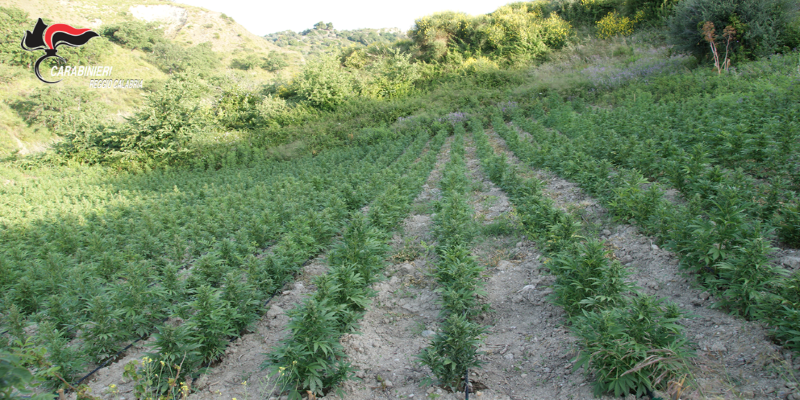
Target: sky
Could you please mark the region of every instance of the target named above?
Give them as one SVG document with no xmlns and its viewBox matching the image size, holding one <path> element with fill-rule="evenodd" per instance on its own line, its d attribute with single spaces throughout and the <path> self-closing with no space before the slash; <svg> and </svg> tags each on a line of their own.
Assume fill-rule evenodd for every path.
<svg viewBox="0 0 800 400">
<path fill-rule="evenodd" d="M 394 1 L 358 0 L 282 0 L 278 1 L 226 0 L 177 0 L 177 2 L 200 7 L 224 13 L 256 35 L 262 36 L 266 34 L 287 30 L 299 32 L 311 28 L 318 22 L 332 22 L 336 30 L 347 30 L 363 28 L 399 28 L 405 32 L 412 27 L 415 19 L 439 11 L 460 11 L 472 15 L 490 13 L 500 6 L 520 0 L 416 0 Z"/>
</svg>

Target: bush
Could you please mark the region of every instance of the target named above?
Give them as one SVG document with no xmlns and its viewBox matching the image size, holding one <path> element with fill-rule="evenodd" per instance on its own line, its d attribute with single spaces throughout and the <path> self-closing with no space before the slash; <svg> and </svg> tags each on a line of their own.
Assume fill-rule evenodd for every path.
<svg viewBox="0 0 800 400">
<path fill-rule="evenodd" d="M 224 127 L 230 129 L 241 129 L 252 128 L 257 124 L 259 115 L 257 107 L 260 99 L 257 94 L 240 86 L 234 82 L 224 80 L 221 84 L 217 94 L 215 97 L 214 113 L 218 122 Z"/>
<path fill-rule="evenodd" d="M 312 106 L 323 109 L 331 109 L 353 95 L 353 85 L 351 79 L 341 67 L 337 57 L 325 56 L 306 65 L 296 83 L 297 93 Z"/>
<path fill-rule="evenodd" d="M 12 65 L 23 66 L 31 65 L 37 58 L 34 53 L 22 49 L 19 44 L 23 33 L 27 30 L 33 30 L 34 21 L 28 19 L 28 13 L 20 9 L 13 7 L 0 7 L 0 47 L 0 63 Z"/>
<path fill-rule="evenodd" d="M 794 2 L 787 0 L 684 0 L 677 4 L 674 13 L 669 22 L 669 31 L 670 41 L 680 50 L 692 53 L 699 59 L 711 56 L 710 45 L 703 39 L 702 26 L 707 21 L 712 22 L 716 28 L 716 36 L 721 37 L 724 27 L 731 26 L 737 31 L 736 55 L 744 58 L 762 57 L 776 52 L 785 44 L 781 41 L 786 39 L 790 23 L 796 16 L 797 12 L 792 6 Z"/>
<path fill-rule="evenodd" d="M 162 70 L 168 73 L 185 72 L 192 71 L 205 75 L 217 68 L 219 61 L 219 57 L 212 49 L 210 43 L 206 42 L 197 45 L 187 49 L 177 44 L 171 42 L 155 43 L 151 57 L 151 61 Z"/>
<path fill-rule="evenodd" d="M 289 65 L 289 57 L 286 53 L 274 52 L 275 51 L 268 53 L 267 57 L 263 58 L 263 62 L 261 64 L 261 68 L 270 72 L 275 72 L 281 70 Z"/>
<path fill-rule="evenodd" d="M 463 56 L 454 60 L 483 55 L 493 58 L 518 58 L 522 55 L 528 58 L 538 56 L 545 53 L 549 50 L 563 47 L 571 34 L 572 27 L 558 15 L 550 12 L 549 7 L 545 1 L 515 3 L 501 7 L 492 13 L 476 17 L 471 17 L 462 13 L 449 12 L 439 13 L 417 19 L 409 34 L 419 50 L 419 58 L 428 61 L 441 61 L 456 54 Z"/>
<path fill-rule="evenodd" d="M 207 112 L 201 108 L 200 97 L 205 86 L 198 79 L 185 75 L 178 75 L 166 83 L 163 89 L 149 95 L 146 106 L 141 110 L 111 139 L 106 142 L 113 148 L 119 148 L 121 152 L 114 157 L 122 156 L 122 160 L 146 162 L 154 161 L 158 163 L 173 164 L 185 159 L 190 152 L 188 145 L 193 135 L 208 124 Z"/>
<path fill-rule="evenodd" d="M 261 63 L 261 59 L 254 54 L 251 54 L 242 58 L 234 58 L 231 62 L 231 68 L 236 69 L 245 70 L 249 70 L 257 68 Z"/>
<path fill-rule="evenodd" d="M 633 16 L 640 12 L 641 17 L 640 21 L 659 21 L 670 13 L 679 0 L 625 0 L 623 7 L 625 14 L 629 16 Z"/>
<path fill-rule="evenodd" d="M 597 22 L 597 35 L 602 39 L 608 38 L 619 35 L 624 36 L 632 35 L 634 26 L 637 21 L 621 15 L 615 11 L 613 11 Z"/>
<path fill-rule="evenodd" d="M 90 118 L 99 119 L 101 115 L 99 108 L 92 100 L 94 96 L 89 90 L 81 86 L 72 87 L 57 85 L 46 85 L 48 86 L 37 87 L 26 100 L 17 102 L 11 105 L 30 124 L 40 124 L 47 127 L 54 133 L 61 135 L 67 134 L 75 130 L 77 124 L 83 114 L 89 114 Z"/>
<path fill-rule="evenodd" d="M 163 30 L 159 28 L 158 23 L 146 23 L 138 21 L 130 21 L 101 28 L 99 33 L 110 41 L 121 45 L 122 46 L 133 50 L 138 49 L 146 51 L 153 51 L 153 48 L 156 44 L 165 42 Z"/>
</svg>

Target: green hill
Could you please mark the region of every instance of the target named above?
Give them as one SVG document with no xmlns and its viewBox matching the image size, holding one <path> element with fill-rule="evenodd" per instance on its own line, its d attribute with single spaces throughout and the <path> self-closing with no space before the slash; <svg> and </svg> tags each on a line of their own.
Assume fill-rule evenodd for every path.
<svg viewBox="0 0 800 400">
<path fill-rule="evenodd" d="M 299 54 L 276 46 L 251 33 L 224 14 L 168 1 L 86 1 L 62 2 L 49 0 L 33 2 L 25 1 L 3 0 L 0 6 L 26 12 L 28 22 L 6 27 L 7 31 L 3 32 L 11 46 L 16 46 L 25 30 L 32 30 L 36 18 L 102 31 L 114 26 L 149 23 L 146 29 L 159 28 L 163 33 L 163 41 L 179 47 L 170 49 L 188 49 L 207 42 L 216 56 L 211 68 L 215 74 L 238 76 L 254 85 L 290 76 L 303 61 Z M 6 63 L 0 65 L 4 89 L 0 95 L 0 128 L 7 133 L 0 135 L 0 157 L 17 152 L 22 155 L 38 152 L 48 147 L 50 142 L 59 140 L 59 132 L 30 118 L 31 110 L 25 110 L 27 99 L 38 91 L 49 90 L 36 79 L 28 65 L 10 65 Z M 92 39 L 86 46 L 85 52 L 101 51 L 102 55 L 95 57 L 91 61 L 114 66 L 114 77 L 120 78 L 143 79 L 147 88 L 156 87 L 168 77 L 169 70 L 158 66 L 153 60 L 153 49 L 132 48 L 107 37 Z M 103 105 L 106 115 L 116 121 L 121 121 L 143 104 L 142 90 L 124 91 L 94 91 L 91 96 L 93 102 Z M 244 68 L 236 61 L 254 57 L 260 60 L 278 58 L 284 61 L 280 68 Z M 69 78 L 58 84 L 60 88 L 87 89 L 88 79 Z M 60 54 L 72 54 L 71 49 L 65 49 Z M 8 14 L 3 14 L 4 20 L 9 21 Z"/>
</svg>

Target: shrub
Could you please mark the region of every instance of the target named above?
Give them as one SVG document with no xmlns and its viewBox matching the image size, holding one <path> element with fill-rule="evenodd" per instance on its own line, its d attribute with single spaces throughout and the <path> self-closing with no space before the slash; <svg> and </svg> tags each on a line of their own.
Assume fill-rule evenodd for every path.
<svg viewBox="0 0 800 400">
<path fill-rule="evenodd" d="M 463 60 L 463 56 L 478 56 L 482 54 L 491 58 L 503 58 L 514 59 L 535 57 L 545 53 L 550 49 L 556 49 L 565 45 L 572 31 L 571 25 L 555 13 L 551 13 L 546 1 L 513 3 L 499 8 L 492 13 L 476 17 L 471 17 L 462 13 L 449 12 L 439 13 L 417 19 L 414 26 L 409 32 L 409 36 L 419 48 L 419 58 L 428 61 L 441 61 L 449 58 L 453 61 Z"/>
<path fill-rule="evenodd" d="M 285 68 L 289 65 L 289 56 L 285 53 L 275 52 L 273 51 L 263 58 L 263 62 L 260 64 L 261 68 L 270 72 L 275 72 Z"/>
<path fill-rule="evenodd" d="M 247 56 L 242 58 L 236 58 L 232 59 L 231 64 L 231 68 L 235 69 L 246 70 L 254 69 L 260 66 L 261 62 L 261 58 L 253 54 Z"/>
<path fill-rule="evenodd" d="M 120 150 L 114 157 L 122 160 L 168 164 L 174 164 L 187 158 L 190 151 L 188 145 L 194 135 L 209 123 L 206 110 L 201 106 L 200 99 L 204 86 L 198 79 L 185 75 L 176 75 L 160 90 L 150 94 L 146 105 L 125 124 L 113 137 L 106 141 L 106 145 Z"/>
<path fill-rule="evenodd" d="M 766 56 L 779 50 L 783 44 L 790 23 L 796 16 L 797 12 L 792 7 L 793 2 L 786 0 L 742 0 L 738 1 L 724 0 L 685 0 L 678 3 L 669 22 L 669 31 L 670 41 L 680 50 L 689 52 L 700 58 L 711 57 L 711 51 L 708 43 L 703 40 L 702 25 L 709 20 L 716 28 L 716 36 L 722 37 L 724 27 L 730 26 L 736 30 L 738 43 L 737 55 L 748 58 Z"/>
<path fill-rule="evenodd" d="M 68 135 L 80 129 L 80 126 L 84 119 L 102 120 L 101 107 L 92 101 L 93 97 L 89 90 L 84 87 L 74 86 L 48 85 L 35 88 L 26 100 L 17 102 L 12 105 L 25 119 L 30 124 L 40 124 L 47 127 L 54 133 L 61 135 Z"/>
<path fill-rule="evenodd" d="M 646 21 L 659 20 L 668 15 L 679 1 L 680 0 L 625 0 L 624 3 L 623 8 L 626 15 L 631 16 L 640 15 L 639 21 Z"/>
<path fill-rule="evenodd" d="M 353 95 L 353 85 L 351 79 L 341 67 L 337 58 L 330 56 L 324 56 L 319 59 L 309 63 L 303 70 L 300 76 L 295 83 L 297 88 L 297 93 L 312 106 L 323 109 L 331 109 Z"/>
<path fill-rule="evenodd" d="M 205 75 L 217 67 L 219 60 L 219 56 L 213 51 L 210 43 L 206 42 L 197 45 L 187 49 L 177 44 L 171 42 L 155 43 L 150 59 L 157 66 L 164 71 L 169 73 L 193 71 Z"/>
<path fill-rule="evenodd" d="M 0 63 L 21 66 L 26 66 L 31 64 L 36 60 L 37 56 L 32 52 L 24 50 L 20 46 L 21 35 L 27 30 L 32 30 L 33 25 L 33 21 L 28 19 L 28 13 L 20 9 L 13 7 L 0 7 L 0 48 Z"/>
<path fill-rule="evenodd" d="M 596 23 L 597 29 L 597 35 L 602 39 L 608 38 L 619 35 L 624 36 L 632 35 L 634 26 L 637 21 L 636 19 L 632 20 L 630 18 L 621 15 L 615 11 L 612 11 Z"/>
<path fill-rule="evenodd" d="M 226 80 L 222 80 L 216 99 L 214 106 L 214 111 L 217 121 L 224 127 L 230 129 L 239 129 L 252 128 L 257 124 L 259 117 L 258 106 L 260 98 L 257 94 L 244 88 L 237 83 Z"/>
<path fill-rule="evenodd" d="M 158 23 L 146 23 L 138 21 L 131 21 L 118 24 L 102 27 L 99 33 L 110 41 L 116 43 L 133 50 L 139 49 L 146 51 L 153 51 L 153 46 L 159 43 L 165 42 L 163 31 L 158 25 Z"/>
</svg>

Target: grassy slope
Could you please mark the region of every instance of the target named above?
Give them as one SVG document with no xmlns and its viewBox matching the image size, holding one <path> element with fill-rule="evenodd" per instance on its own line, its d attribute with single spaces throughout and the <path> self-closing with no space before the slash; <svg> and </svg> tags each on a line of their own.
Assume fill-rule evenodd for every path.
<svg viewBox="0 0 800 400">
<path fill-rule="evenodd" d="M 132 7 L 143 5 L 166 5 L 184 8 L 189 13 L 185 23 L 165 26 L 169 38 L 181 44 L 188 46 L 211 41 L 214 50 L 221 53 L 222 58 L 218 74 L 237 74 L 254 84 L 271 81 L 280 75 L 285 78 L 299 69 L 299 65 L 293 65 L 275 74 L 259 69 L 248 71 L 230 70 L 231 59 L 252 53 L 265 55 L 272 52 L 296 53 L 279 47 L 253 34 L 232 20 L 222 18 L 220 13 L 168 1 L 154 0 L 91 0 L 66 2 L 57 0 L 0 0 L 0 6 L 19 8 L 29 13 L 30 20 L 41 17 L 79 27 L 98 28 L 103 25 L 135 20 L 131 12 Z M 48 143 L 58 139 L 57 135 L 40 126 L 30 126 L 10 105 L 28 96 L 33 90 L 42 86 L 31 71 L 0 65 L 0 75 L 12 77 L 11 82 L 0 86 L 0 130 L 7 132 L 0 135 L 0 158 L 17 151 L 22 155 L 44 150 Z M 132 51 L 113 45 L 113 52 L 102 63 L 114 67 L 113 78 L 129 78 L 142 79 L 146 82 L 165 79 L 166 75 L 147 61 L 147 55 L 141 51 Z M 143 91 L 139 90 L 97 90 L 97 101 L 105 103 L 111 117 L 118 119 L 131 114 L 141 103 Z M 64 86 L 81 86 L 89 84 L 87 78 L 71 78 L 58 84 Z M 298 53 L 294 58 L 303 60 Z"/>
</svg>

